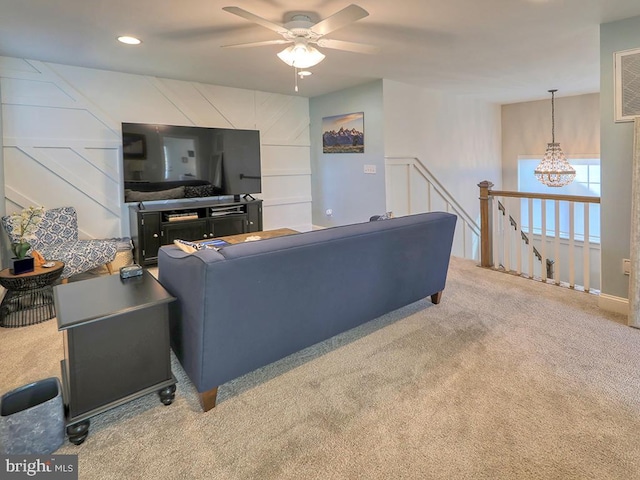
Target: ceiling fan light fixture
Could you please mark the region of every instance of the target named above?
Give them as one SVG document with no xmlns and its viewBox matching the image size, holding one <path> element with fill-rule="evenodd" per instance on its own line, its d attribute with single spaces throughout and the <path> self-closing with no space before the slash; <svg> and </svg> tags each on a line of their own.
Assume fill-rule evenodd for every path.
<svg viewBox="0 0 640 480">
<path fill-rule="evenodd" d="M 277 55 L 283 62 L 292 67 L 299 68 L 309 68 L 314 66 L 321 62 L 326 56 L 313 47 L 309 46 L 302 38 L 290 46 L 281 51 Z"/>
<path fill-rule="evenodd" d="M 137 38 L 132 36 L 124 35 L 125 36 L 121 36 L 117 37 L 117 40 L 122 43 L 129 45 L 138 45 L 142 43 L 142 41 L 141 40 Z"/>
</svg>

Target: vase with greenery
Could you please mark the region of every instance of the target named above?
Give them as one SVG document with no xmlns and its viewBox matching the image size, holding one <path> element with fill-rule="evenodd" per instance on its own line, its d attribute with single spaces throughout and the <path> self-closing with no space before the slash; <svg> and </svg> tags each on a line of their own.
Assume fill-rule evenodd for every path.
<svg viewBox="0 0 640 480">
<path fill-rule="evenodd" d="M 44 215 L 45 207 L 35 207 L 31 206 L 22 210 L 22 212 L 12 214 L 9 219 L 12 233 L 12 239 L 18 240 L 11 244 L 11 249 L 14 255 L 12 271 L 16 274 L 21 273 L 26 273 L 34 270 L 33 262 L 33 258 L 27 257 L 27 253 L 31 247 L 29 240 L 34 240 L 36 230 Z M 31 261 L 19 262 L 26 258 Z"/>
</svg>

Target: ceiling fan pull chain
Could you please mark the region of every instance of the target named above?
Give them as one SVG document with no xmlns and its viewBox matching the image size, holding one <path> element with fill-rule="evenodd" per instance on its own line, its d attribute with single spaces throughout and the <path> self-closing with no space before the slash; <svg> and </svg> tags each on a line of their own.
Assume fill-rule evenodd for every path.
<svg viewBox="0 0 640 480">
<path fill-rule="evenodd" d="M 296 67 L 294 67 L 295 86 L 295 92 L 298 92 L 298 68 Z"/>
</svg>

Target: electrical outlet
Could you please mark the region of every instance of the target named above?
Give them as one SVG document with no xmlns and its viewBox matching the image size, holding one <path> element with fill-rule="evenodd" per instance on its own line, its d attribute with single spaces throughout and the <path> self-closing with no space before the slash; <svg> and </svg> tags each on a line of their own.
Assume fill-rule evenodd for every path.
<svg viewBox="0 0 640 480">
<path fill-rule="evenodd" d="M 365 163 L 364 168 L 364 173 L 367 174 L 376 174 L 376 165 L 366 165 Z"/>
<path fill-rule="evenodd" d="M 628 275 L 630 275 L 630 259 L 623 259 L 623 274 Z"/>
</svg>

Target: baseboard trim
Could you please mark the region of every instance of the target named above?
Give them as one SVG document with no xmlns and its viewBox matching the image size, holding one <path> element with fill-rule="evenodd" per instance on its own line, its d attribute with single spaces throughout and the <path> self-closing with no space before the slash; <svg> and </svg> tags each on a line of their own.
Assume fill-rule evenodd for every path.
<svg viewBox="0 0 640 480">
<path fill-rule="evenodd" d="M 628 299 L 600 293 L 598 301 L 598 305 L 601 309 L 612 312 L 617 313 L 624 315 L 629 315 L 629 303 Z"/>
</svg>

